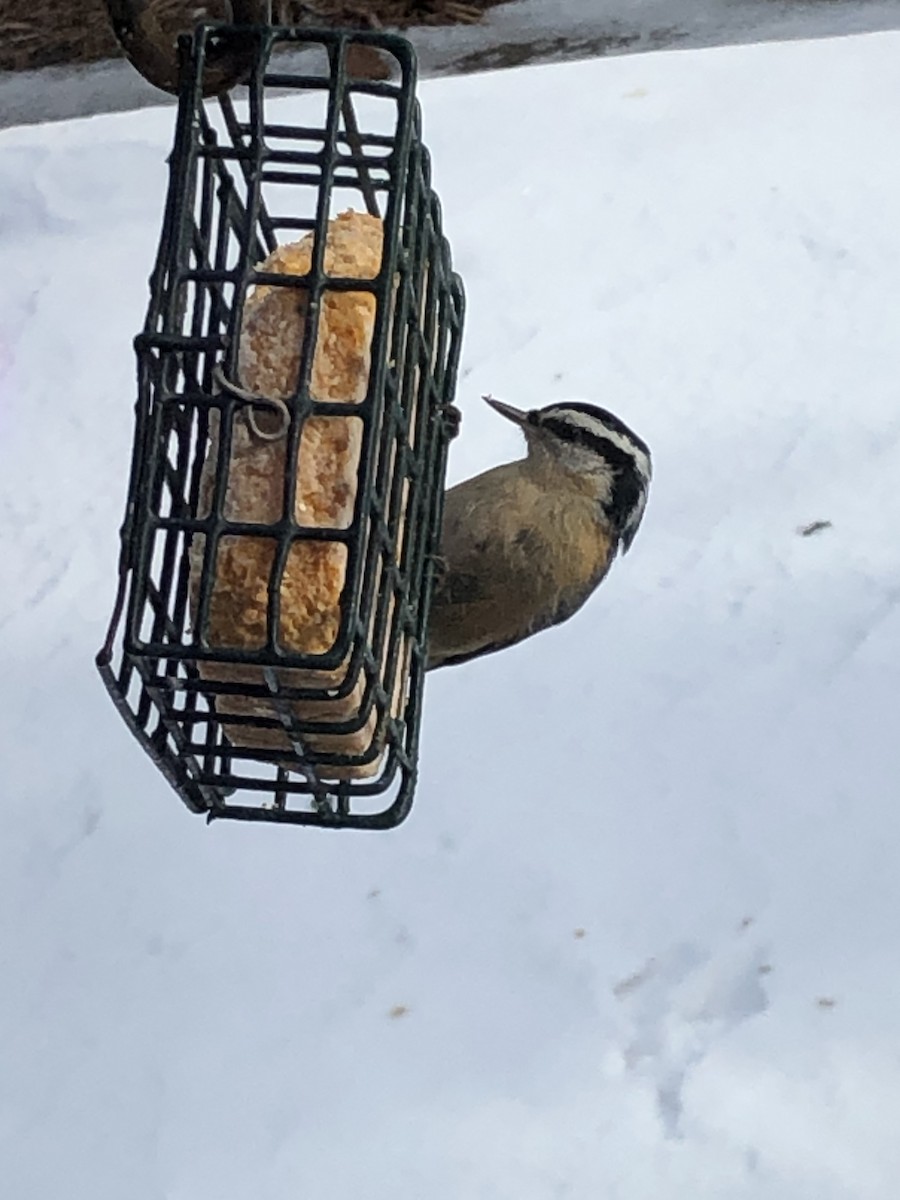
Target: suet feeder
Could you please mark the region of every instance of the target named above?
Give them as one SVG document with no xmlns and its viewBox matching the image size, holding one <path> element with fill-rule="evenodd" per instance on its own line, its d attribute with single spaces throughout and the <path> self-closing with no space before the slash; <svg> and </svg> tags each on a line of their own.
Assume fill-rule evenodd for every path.
<svg viewBox="0 0 900 1200">
<path fill-rule="evenodd" d="M 189 808 L 213 817 L 367 828 L 393 827 L 409 812 L 415 784 L 432 571 L 439 533 L 463 314 L 462 285 L 453 270 L 421 133 L 413 50 L 400 36 L 258 25 L 203 25 L 179 41 L 178 112 L 166 207 L 145 327 L 136 339 L 138 386 L 134 448 L 121 546 L 119 591 L 106 643 L 96 660 L 107 688 L 130 728 Z M 207 64 L 227 60 L 232 45 L 248 90 L 241 102 L 209 86 Z M 386 66 L 377 80 L 356 68 L 360 48 Z"/>
</svg>

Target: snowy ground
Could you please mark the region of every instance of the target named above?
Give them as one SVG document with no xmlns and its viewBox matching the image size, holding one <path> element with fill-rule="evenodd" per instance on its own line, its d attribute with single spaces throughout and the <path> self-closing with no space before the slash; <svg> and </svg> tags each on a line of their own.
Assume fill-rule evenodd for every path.
<svg viewBox="0 0 900 1200">
<path fill-rule="evenodd" d="M 900 787 L 896 717 L 900 656 L 900 339 L 899 35 L 647 56 L 437 82 L 423 87 L 427 136 L 469 310 L 454 479 L 517 452 L 516 434 L 476 399 L 485 390 L 523 406 L 580 396 L 616 409 L 652 444 L 657 472 L 647 518 L 632 551 L 576 620 L 508 652 L 428 679 L 420 792 L 408 824 L 384 836 L 214 824 L 189 816 L 118 720 L 91 665 L 111 606 L 134 398 L 130 338 L 141 323 L 165 177 L 171 113 L 154 111 L 0 134 L 0 796 L 0 1171 L 10 1200 L 744 1200 L 893 1200 L 900 1166 Z M 817 519 L 833 526 L 804 538 L 797 527 Z"/>
</svg>

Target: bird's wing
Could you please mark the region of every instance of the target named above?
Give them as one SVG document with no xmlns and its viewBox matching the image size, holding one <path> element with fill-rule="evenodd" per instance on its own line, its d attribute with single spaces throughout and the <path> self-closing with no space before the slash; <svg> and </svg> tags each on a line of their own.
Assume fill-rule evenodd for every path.
<svg viewBox="0 0 900 1200">
<path fill-rule="evenodd" d="M 517 602 L 503 573 L 516 569 L 507 554 L 498 552 L 498 509 L 510 501 L 506 493 L 510 468 L 505 464 L 450 490 L 445 498 L 439 567 L 434 587 L 429 628 L 429 668 L 458 663 L 502 648 L 520 640 L 524 634 L 507 632 L 517 628 L 507 605 Z"/>
</svg>

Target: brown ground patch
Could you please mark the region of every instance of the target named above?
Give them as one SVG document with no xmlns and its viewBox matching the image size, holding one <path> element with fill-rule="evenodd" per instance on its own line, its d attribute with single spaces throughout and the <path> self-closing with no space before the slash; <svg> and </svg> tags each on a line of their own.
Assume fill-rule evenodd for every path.
<svg viewBox="0 0 900 1200">
<path fill-rule="evenodd" d="M 119 56 L 119 48 L 110 27 L 104 0 L 28 0 L 0 0 L 0 71 L 14 71 L 62 65 L 83 64 Z M 353 28 L 406 28 L 419 25 L 441 25 L 478 22 L 483 12 L 504 0 L 328 0 L 304 0 L 275 0 L 273 7 L 276 22 L 283 24 L 341 25 Z M 183 13 L 195 12 L 199 6 L 191 0 L 160 0 L 158 8 L 180 27 L 186 27 L 191 19 L 180 18 Z M 214 1 L 204 6 L 210 18 L 222 17 L 224 9 Z"/>
</svg>

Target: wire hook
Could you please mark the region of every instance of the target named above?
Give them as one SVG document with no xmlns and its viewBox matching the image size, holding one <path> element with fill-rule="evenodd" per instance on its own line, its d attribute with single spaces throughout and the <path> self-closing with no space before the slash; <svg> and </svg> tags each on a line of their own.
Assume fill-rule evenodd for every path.
<svg viewBox="0 0 900 1200">
<path fill-rule="evenodd" d="M 277 397 L 269 397 L 245 389 L 227 379 L 221 364 L 216 364 L 212 372 L 214 380 L 222 390 L 230 393 L 250 406 L 244 415 L 251 432 L 259 441 L 277 441 L 286 435 L 290 424 L 290 412 L 285 401 Z M 280 418 L 277 428 L 264 430 L 259 426 L 255 409 L 260 406 L 273 411 Z"/>
</svg>

